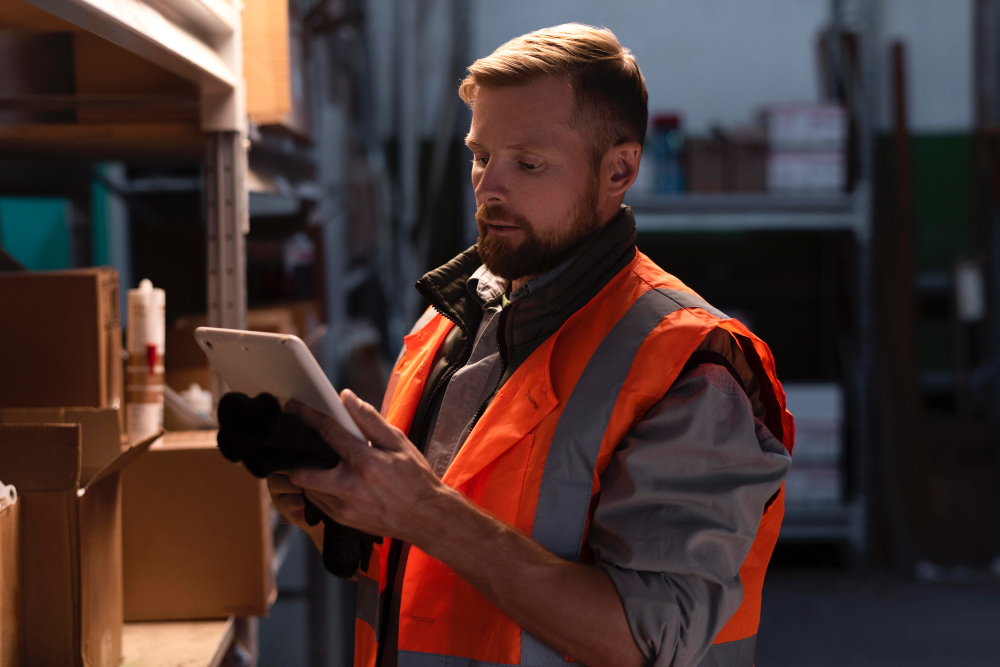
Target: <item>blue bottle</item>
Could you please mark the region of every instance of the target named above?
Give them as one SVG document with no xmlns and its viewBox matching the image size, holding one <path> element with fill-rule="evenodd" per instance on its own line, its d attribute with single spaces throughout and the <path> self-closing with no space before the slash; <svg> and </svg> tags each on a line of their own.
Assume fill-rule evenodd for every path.
<svg viewBox="0 0 1000 667">
<path fill-rule="evenodd" d="M 681 152 L 684 142 L 684 135 L 681 129 L 681 117 L 677 114 L 670 113 L 656 115 L 653 119 L 653 130 L 650 142 L 654 160 L 653 161 L 654 170 L 653 189 L 654 193 L 671 195 L 682 194 L 685 190 L 685 182 L 681 159 Z"/>
</svg>

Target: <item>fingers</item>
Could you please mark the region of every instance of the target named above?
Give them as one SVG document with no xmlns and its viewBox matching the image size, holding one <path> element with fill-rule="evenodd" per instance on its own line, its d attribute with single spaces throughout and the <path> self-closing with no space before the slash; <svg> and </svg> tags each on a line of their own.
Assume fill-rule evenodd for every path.
<svg viewBox="0 0 1000 667">
<path fill-rule="evenodd" d="M 335 495 L 343 494 L 344 486 L 350 473 L 343 466 L 338 466 L 332 469 L 321 469 L 305 468 L 293 471 L 289 475 L 292 483 L 299 489 L 313 490 Z"/>
<path fill-rule="evenodd" d="M 276 503 L 274 503 L 276 508 L 294 522 L 296 522 L 304 519 L 305 504 L 301 492 L 297 494 L 281 494 Z"/>
<path fill-rule="evenodd" d="M 340 395 L 349 413 L 363 434 L 375 445 L 381 448 L 399 451 L 403 448 L 403 442 L 406 440 L 399 431 L 389 424 L 373 406 L 357 397 L 350 389 L 344 389 Z"/>
<path fill-rule="evenodd" d="M 304 524 L 304 502 L 301 488 L 293 484 L 286 474 L 276 473 L 267 477 L 268 488 L 273 504 L 278 511 L 289 523 L 302 527 Z"/>
<path fill-rule="evenodd" d="M 309 500 L 325 514 L 336 521 L 341 522 L 345 515 L 344 511 L 345 507 L 344 503 L 334 496 L 323 493 L 312 492 L 307 490 L 305 493 Z"/>
<path fill-rule="evenodd" d="M 288 474 L 282 473 L 273 473 L 266 478 L 268 487 L 272 494 L 300 494 L 301 488 L 292 482 Z"/>
<path fill-rule="evenodd" d="M 318 431 L 336 452 L 349 463 L 362 453 L 369 449 L 368 445 L 347 432 L 336 420 L 298 401 L 292 400 L 286 404 L 285 409 L 290 412 L 299 416 L 309 425 Z"/>
</svg>

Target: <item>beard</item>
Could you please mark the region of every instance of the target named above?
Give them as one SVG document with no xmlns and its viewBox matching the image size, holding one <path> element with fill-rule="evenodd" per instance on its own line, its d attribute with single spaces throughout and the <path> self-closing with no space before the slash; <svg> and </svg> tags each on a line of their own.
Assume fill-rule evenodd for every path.
<svg viewBox="0 0 1000 667">
<path fill-rule="evenodd" d="M 569 217 L 569 224 L 560 226 L 567 230 L 559 239 L 543 239 L 538 236 L 531 222 L 523 216 L 512 212 L 501 206 L 479 206 L 476 215 L 478 230 L 477 251 L 483 263 L 491 273 L 509 281 L 543 274 L 555 268 L 576 254 L 589 241 L 600 226 L 597 210 L 598 189 L 596 176 L 588 184 Z M 518 241 L 490 234 L 488 226 L 489 222 L 502 222 L 515 225 L 521 230 L 524 238 Z"/>
</svg>

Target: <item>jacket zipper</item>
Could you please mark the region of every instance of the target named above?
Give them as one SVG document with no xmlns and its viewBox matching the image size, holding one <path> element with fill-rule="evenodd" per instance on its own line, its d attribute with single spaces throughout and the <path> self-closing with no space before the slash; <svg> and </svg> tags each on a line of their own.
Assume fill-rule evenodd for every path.
<svg viewBox="0 0 1000 667">
<path fill-rule="evenodd" d="M 418 282 L 417 287 L 418 292 L 428 300 L 436 311 L 461 329 L 466 337 L 466 344 L 462 354 L 456 361 L 447 368 L 435 385 L 421 414 L 419 419 L 416 423 L 418 427 L 414 434 L 419 435 L 423 446 L 426 446 L 426 440 L 429 435 L 423 433 L 430 410 L 434 403 L 437 393 L 445 387 L 456 372 L 465 365 L 472 351 L 474 344 L 468 328 L 460 321 L 446 312 L 436 304 L 434 300 Z"/>
<path fill-rule="evenodd" d="M 497 346 L 501 361 L 500 372 L 496 385 L 480 406 L 475 415 L 472 421 L 472 427 L 474 428 L 502 385 L 503 378 L 507 367 L 507 356 L 505 342 L 503 334 L 506 317 L 508 310 L 504 308 L 499 315 L 496 337 Z"/>
</svg>

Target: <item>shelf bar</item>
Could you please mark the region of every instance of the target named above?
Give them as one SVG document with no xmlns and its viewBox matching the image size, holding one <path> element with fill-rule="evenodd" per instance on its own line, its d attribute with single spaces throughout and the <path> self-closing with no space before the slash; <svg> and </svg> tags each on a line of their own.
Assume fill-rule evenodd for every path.
<svg viewBox="0 0 1000 667">
<path fill-rule="evenodd" d="M 852 213 L 845 214 L 816 212 L 812 213 L 704 213 L 697 212 L 677 213 L 649 213 L 635 212 L 636 226 L 638 232 L 728 232 L 770 230 L 855 230 L 864 220 Z"/>
<path fill-rule="evenodd" d="M 200 85 L 231 90 L 237 87 L 240 73 L 233 71 L 211 45 L 167 18 L 153 7 L 139 0 L 27 0 L 33 5 L 120 46 Z M 218 31 L 224 22 L 218 13 L 221 3 L 202 0 L 184 0 L 167 5 L 188 8 L 189 14 L 177 13 L 180 20 L 202 25 Z M 203 11 L 190 13 L 192 6 L 199 6 Z M 234 14 L 229 20 L 235 22 L 238 17 Z M 215 16 L 217 20 L 209 20 L 206 16 Z M 235 29 L 230 26 L 229 35 Z"/>
</svg>

